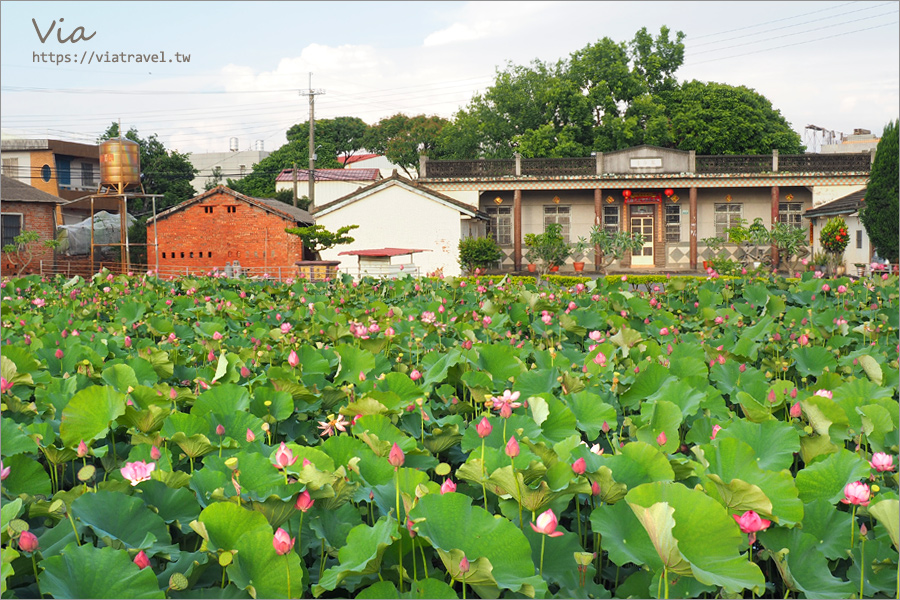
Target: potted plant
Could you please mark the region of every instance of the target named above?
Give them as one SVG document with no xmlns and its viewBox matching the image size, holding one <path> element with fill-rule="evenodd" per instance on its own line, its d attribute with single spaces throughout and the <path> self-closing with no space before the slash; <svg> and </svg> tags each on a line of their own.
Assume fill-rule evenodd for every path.
<svg viewBox="0 0 900 600">
<path fill-rule="evenodd" d="M 350 225 L 339 228 L 334 232 L 330 232 L 321 225 L 313 225 L 308 227 L 292 228 L 286 228 L 285 232 L 296 235 L 302 239 L 305 248 L 314 255 L 315 260 L 297 261 L 299 276 L 313 281 L 330 279 L 337 275 L 337 269 L 340 261 L 322 261 L 320 252 L 338 245 L 353 243 L 354 238 L 346 234 L 360 226 Z"/>
<path fill-rule="evenodd" d="M 600 260 L 597 266 L 599 271 L 605 274 L 607 269 L 614 261 L 621 260 L 627 252 L 635 252 L 642 248 L 644 241 L 643 234 L 618 231 L 619 232 L 611 232 L 599 226 L 594 226 L 591 231 L 590 244 L 597 247 L 600 253 Z"/>
<path fill-rule="evenodd" d="M 704 238 L 700 240 L 701 244 L 704 244 L 712 255 L 708 260 L 703 260 L 703 268 L 708 269 L 711 263 L 711 259 L 716 259 L 720 258 L 726 240 L 716 236 Z"/>
<path fill-rule="evenodd" d="M 535 252 L 532 248 L 528 247 L 525 253 L 525 258 L 529 272 L 536 272 L 537 268 L 537 263 L 536 265 L 537 257 Z M 528 236 L 533 234 L 526 234 L 526 247 L 527 243 Z"/>
<path fill-rule="evenodd" d="M 849 241 L 848 229 L 844 220 L 842 217 L 832 217 L 825 225 L 820 233 L 820 244 L 827 254 L 829 259 L 828 263 L 831 274 L 843 275 L 844 271 L 843 258 L 844 251 Z"/>
<path fill-rule="evenodd" d="M 531 264 L 535 259 L 540 261 L 539 270 L 541 274 L 558 270 L 571 253 L 570 247 L 562 235 L 562 226 L 557 223 L 548 224 L 542 234 L 526 234 L 523 239 L 528 250 L 525 257 Z"/>
<path fill-rule="evenodd" d="M 790 273 L 796 274 L 800 270 L 800 264 L 801 260 L 808 252 L 808 240 L 806 231 L 798 227 L 785 223 L 778 222 L 772 227 L 771 240 L 778 250 L 780 261 L 787 266 Z"/>
<path fill-rule="evenodd" d="M 575 272 L 582 272 L 586 263 L 582 261 L 589 249 L 593 248 L 593 244 L 587 239 L 583 237 L 579 237 L 578 241 L 573 244 L 571 248 L 571 255 L 574 261 L 573 266 Z"/>
</svg>

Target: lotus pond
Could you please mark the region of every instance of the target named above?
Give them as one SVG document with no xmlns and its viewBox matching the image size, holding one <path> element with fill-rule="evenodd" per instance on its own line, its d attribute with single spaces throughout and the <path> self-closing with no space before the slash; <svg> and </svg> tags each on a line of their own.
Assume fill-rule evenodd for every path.
<svg viewBox="0 0 900 600">
<path fill-rule="evenodd" d="M 210 277 L 169 281 L 99 272 L 92 280 L 23 278 L 2 282 L 2 597 L 7 598 L 523 598 L 898 597 L 898 281 L 895 275 L 862 280 L 769 279 L 672 278 L 639 286 L 617 277 L 566 286 L 495 278 L 271 283 Z"/>
</svg>

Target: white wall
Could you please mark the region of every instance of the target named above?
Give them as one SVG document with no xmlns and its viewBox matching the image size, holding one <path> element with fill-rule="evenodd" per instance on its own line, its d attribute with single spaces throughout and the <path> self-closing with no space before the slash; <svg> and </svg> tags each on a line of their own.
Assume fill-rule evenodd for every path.
<svg viewBox="0 0 900 600">
<path fill-rule="evenodd" d="M 865 189 L 865 185 L 857 186 L 816 186 L 812 188 L 812 207 L 815 208 L 830 201 L 838 199 L 853 193 L 857 191 Z"/>
<path fill-rule="evenodd" d="M 846 223 L 850 240 L 843 254 L 844 264 L 848 273 L 857 273 L 854 267 L 855 263 L 869 264 L 870 260 L 870 241 L 863 225 L 858 217 L 858 212 L 852 215 L 842 215 Z M 822 251 L 820 240 L 821 230 L 831 217 L 818 217 L 813 225 L 813 253 Z M 857 231 L 862 231 L 862 248 L 857 248 Z"/>
<path fill-rule="evenodd" d="M 391 176 L 394 170 L 399 174 L 405 177 L 418 178 L 418 173 L 416 169 L 410 169 L 409 175 L 398 165 L 391 162 L 384 156 L 377 156 L 377 157 L 355 161 L 344 167 L 346 169 L 367 169 L 374 168 L 378 169 L 382 178 L 386 178 Z"/>
<path fill-rule="evenodd" d="M 363 187 L 370 185 L 375 181 L 341 181 L 315 180 L 315 206 L 322 206 L 327 203 L 352 193 Z M 304 196 L 308 195 L 309 186 L 308 181 L 298 181 L 298 196 Z M 276 191 L 288 190 L 293 191 L 293 182 L 276 182 Z"/>
<path fill-rule="evenodd" d="M 341 260 L 341 268 L 355 269 L 358 263 L 356 256 L 338 256 L 339 252 L 351 250 L 376 249 L 388 247 L 426 249 L 432 250 L 413 255 L 413 261 L 423 274 L 442 268 L 445 276 L 455 276 L 460 274 L 458 262 L 458 246 L 461 235 L 461 215 L 458 209 L 445 206 L 398 186 L 394 185 L 352 203 L 326 215 L 316 215 L 316 222 L 331 231 L 346 225 L 355 224 L 361 226 L 350 233 L 355 239 L 354 243 L 337 247 L 321 253 L 323 260 Z M 408 255 L 395 257 L 392 262 L 398 263 L 409 261 Z"/>
<path fill-rule="evenodd" d="M 3 174 L 17 179 L 22 182 L 30 185 L 34 185 L 33 178 L 40 178 L 40 165 L 33 173 L 31 167 L 31 152 L 25 151 L 2 151 L 2 159 L 18 159 L 18 170 L 11 172 L 4 172 Z"/>
</svg>

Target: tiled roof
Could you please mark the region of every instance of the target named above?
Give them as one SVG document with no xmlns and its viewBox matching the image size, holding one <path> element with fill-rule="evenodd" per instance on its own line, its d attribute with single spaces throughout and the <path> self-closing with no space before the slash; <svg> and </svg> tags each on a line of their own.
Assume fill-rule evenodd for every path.
<svg viewBox="0 0 900 600">
<path fill-rule="evenodd" d="M 379 157 L 382 155 L 371 153 L 366 154 L 352 155 L 347 159 L 343 156 L 339 156 L 337 159 L 339 163 L 346 164 L 350 164 L 361 161 Z"/>
<path fill-rule="evenodd" d="M 417 182 L 404 177 L 395 172 L 391 176 L 377 181 L 367 186 L 349 194 L 313 209 L 314 214 L 319 214 L 341 205 L 345 205 L 354 202 L 381 187 L 387 187 L 393 185 L 398 185 L 413 189 L 443 203 L 452 205 L 465 214 L 487 220 L 487 215 L 474 207 L 442 193 L 436 191 Z"/>
<path fill-rule="evenodd" d="M 372 168 L 370 169 L 315 169 L 315 176 L 316 181 L 377 181 L 380 177 L 380 173 L 379 169 Z M 293 182 L 293 169 L 284 169 L 275 179 L 279 182 Z M 297 169 L 297 181 L 307 182 L 309 171 L 304 169 Z"/>
<path fill-rule="evenodd" d="M 844 214 L 851 214 L 858 211 L 860 207 L 864 204 L 865 197 L 867 190 L 863 189 L 808 210 L 802 215 L 806 218 L 812 218 L 826 216 L 832 216 Z"/>
<path fill-rule="evenodd" d="M 315 219 L 309 212 L 271 198 L 255 198 L 244 195 L 224 186 L 220 185 L 195 197 L 185 201 L 158 214 L 155 218 L 151 217 L 148 222 L 163 219 L 190 206 L 218 193 L 222 193 L 230 195 L 237 199 L 271 212 L 278 214 L 287 220 L 310 225 L 314 223 Z"/>
<path fill-rule="evenodd" d="M 5 176 L 0 176 L 0 199 L 4 202 L 20 202 L 43 203 L 60 204 L 65 202 L 65 199 L 59 197 L 45 192 L 11 177 Z"/>
<path fill-rule="evenodd" d="M 429 249 L 414 249 L 392 248 L 383 248 L 380 249 L 354 250 L 339 252 L 339 255 L 350 255 L 370 257 L 391 257 L 401 255 L 411 254 L 429 251 Z"/>
</svg>

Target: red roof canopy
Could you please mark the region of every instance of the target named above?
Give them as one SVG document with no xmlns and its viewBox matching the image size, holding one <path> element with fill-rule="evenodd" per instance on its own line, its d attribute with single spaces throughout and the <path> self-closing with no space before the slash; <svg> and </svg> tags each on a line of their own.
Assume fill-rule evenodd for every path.
<svg viewBox="0 0 900 600">
<path fill-rule="evenodd" d="M 339 255 L 350 255 L 372 257 L 390 257 L 400 255 L 411 254 L 428 251 L 432 251 L 427 249 L 413 249 L 391 248 L 383 248 L 381 249 L 359 250 L 355 250 L 340 252 Z"/>
</svg>

